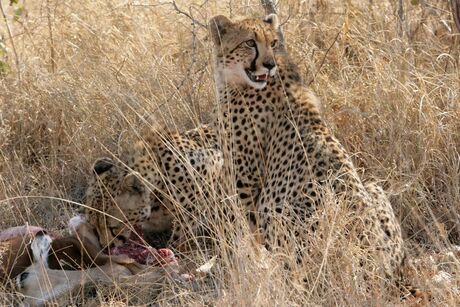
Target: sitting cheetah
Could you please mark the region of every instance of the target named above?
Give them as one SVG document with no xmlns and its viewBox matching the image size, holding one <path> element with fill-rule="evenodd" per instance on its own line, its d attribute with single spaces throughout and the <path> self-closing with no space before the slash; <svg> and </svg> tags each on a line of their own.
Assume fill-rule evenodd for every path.
<svg viewBox="0 0 460 307">
<path fill-rule="evenodd" d="M 374 184 L 364 185 L 345 149 L 328 129 L 319 112 L 319 101 L 312 92 L 304 87 L 297 66 L 290 59 L 280 40 L 279 23 L 276 15 L 272 14 L 262 19 L 250 18 L 235 22 L 222 15 L 210 19 L 210 31 L 214 48 L 216 85 L 219 99 L 216 126 L 219 132 L 224 161 L 222 173 L 230 179 L 225 188 L 228 195 L 233 195 L 235 190 L 241 202 L 249 214 L 250 221 L 257 224 L 267 248 L 282 247 L 287 241 L 285 234 L 277 232 L 275 221 L 282 221 L 293 237 L 302 238 L 305 246 L 298 247 L 297 252 L 300 262 L 304 251 L 308 249 L 308 238 L 312 237 L 319 225 L 315 220 L 318 212 L 336 204 L 324 202 L 326 190 L 330 191 L 346 205 L 346 211 L 353 222 L 344 229 L 344 233 L 359 233 L 358 243 L 384 270 L 383 275 L 395 278 L 404 258 L 401 230 L 391 206 L 382 189 Z"/>
<path fill-rule="evenodd" d="M 152 231 L 161 231 L 173 228 L 172 240 L 175 246 L 180 247 L 185 241 L 187 231 L 195 232 L 201 222 L 199 218 L 204 212 L 197 203 L 204 202 L 212 190 L 212 183 L 211 178 L 218 176 L 222 165 L 222 153 L 216 146 L 216 135 L 206 125 L 183 134 L 173 133 L 154 133 L 143 141 L 139 141 L 130 152 L 124 155 L 120 161 L 115 162 L 108 158 L 101 158 L 96 161 L 93 168 L 94 176 L 91 180 L 86 193 L 85 202 L 86 207 L 85 212 L 87 221 L 95 227 L 101 246 L 120 246 L 128 239 L 132 224 L 144 223 L 146 228 Z"/>
</svg>

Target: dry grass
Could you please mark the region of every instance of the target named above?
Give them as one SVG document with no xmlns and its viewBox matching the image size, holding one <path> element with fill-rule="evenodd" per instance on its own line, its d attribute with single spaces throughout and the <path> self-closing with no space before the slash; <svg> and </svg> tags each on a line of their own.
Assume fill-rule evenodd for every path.
<svg viewBox="0 0 460 307">
<path fill-rule="evenodd" d="M 0 21 L 0 40 L 7 48 L 0 58 L 10 69 L 0 78 L 0 227 L 4 228 L 30 222 L 61 232 L 77 208 L 64 200 L 81 201 L 91 163 L 101 155 L 120 152 L 144 129 L 166 124 L 180 131 L 210 120 L 215 99 L 212 74 L 210 43 L 205 29 L 174 9 L 171 3 L 163 1 L 48 1 L 21 1 L 12 7 L 2 0 L 13 37 L 9 39 L 4 20 Z M 427 256 L 460 244 L 460 38 L 454 36 L 455 29 L 446 0 L 404 1 L 404 21 L 398 19 L 397 1 L 303 1 L 280 1 L 280 15 L 284 21 L 288 47 L 301 68 L 305 79 L 323 101 L 325 117 L 333 130 L 354 158 L 364 177 L 380 180 L 391 196 L 393 206 L 401 223 L 414 259 L 418 259 L 409 271 L 413 282 L 433 291 L 435 304 L 457 305 L 460 278 L 454 274 L 450 282 L 437 283 L 432 277 L 441 269 L 452 272 L 458 271 L 457 257 L 432 264 Z M 356 278 L 351 277 L 352 263 L 340 255 L 354 249 L 341 243 L 340 238 L 317 242 L 317 252 L 302 269 L 313 283 L 305 295 L 287 281 L 286 273 L 277 259 L 293 255 L 261 255 L 254 252 L 243 233 L 231 259 L 223 256 L 212 277 L 200 289 L 164 291 L 157 301 L 162 304 L 269 305 L 294 305 L 317 304 L 364 305 L 398 304 L 398 299 L 390 293 L 375 287 L 371 296 L 361 293 Z M 213 14 L 240 15 L 262 15 L 258 0 L 243 1 L 176 1 L 179 7 L 204 24 Z M 118 289 L 108 301 L 128 302 L 131 297 L 141 301 L 146 288 L 139 285 L 139 294 Z M 342 222 L 333 215 L 324 217 L 336 228 Z M 15 299 L 4 289 L 1 301 L 7 303 Z M 202 250 L 194 261 L 203 261 L 211 256 Z M 14 11 L 21 4 L 26 10 L 14 20 Z"/>
</svg>

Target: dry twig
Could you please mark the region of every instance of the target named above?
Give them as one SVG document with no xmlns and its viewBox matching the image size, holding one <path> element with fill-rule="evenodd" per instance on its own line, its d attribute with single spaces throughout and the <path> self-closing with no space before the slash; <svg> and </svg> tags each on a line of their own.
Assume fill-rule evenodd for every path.
<svg viewBox="0 0 460 307">
<path fill-rule="evenodd" d="M 53 34 L 52 23 L 50 5 L 49 0 L 47 0 L 46 4 L 47 8 L 47 18 L 48 28 L 50 39 L 50 51 L 51 65 L 51 69 L 52 73 L 55 73 L 56 67 L 55 51 L 54 44 Z"/>
<path fill-rule="evenodd" d="M 191 20 L 192 20 L 193 23 L 198 25 L 204 28 L 207 28 L 207 25 L 202 23 L 194 18 L 192 15 L 180 9 L 177 5 L 175 1 L 172 1 L 172 4 L 174 8 L 178 13 L 187 17 Z"/>
<path fill-rule="evenodd" d="M 452 14 L 457 30 L 458 33 L 460 33 L 460 0 L 451 0 L 451 6 Z"/>
<path fill-rule="evenodd" d="M 21 77 L 19 61 L 18 55 L 15 47 L 15 43 L 14 42 L 12 33 L 8 22 L 7 17 L 5 12 L 1 0 L 0 2 L 0 8 L 7 30 L 9 38 L 11 42 L 12 47 L 15 58 L 15 62 L 17 69 L 18 80 L 21 81 Z"/>
<path fill-rule="evenodd" d="M 336 43 L 341 32 L 342 31 L 338 31 L 338 32 L 333 41 L 326 51 L 323 57 L 319 67 L 313 77 L 308 83 L 308 86 L 312 85 L 311 84 L 315 79 L 317 75 L 320 71 L 322 67 L 324 64 L 326 58 L 328 54 L 334 45 Z"/>
<path fill-rule="evenodd" d="M 273 4 L 273 0 L 261 0 L 261 2 L 266 14 L 276 14 L 276 8 L 274 2 Z"/>
</svg>

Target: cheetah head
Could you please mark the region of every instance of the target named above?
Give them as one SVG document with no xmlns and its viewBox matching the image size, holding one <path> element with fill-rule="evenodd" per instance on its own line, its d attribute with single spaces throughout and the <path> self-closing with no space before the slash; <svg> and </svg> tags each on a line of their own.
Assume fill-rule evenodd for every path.
<svg viewBox="0 0 460 307">
<path fill-rule="evenodd" d="M 271 14 L 262 19 L 251 18 L 242 20 L 237 22 L 233 22 L 226 17 L 221 15 L 213 17 L 210 21 L 210 31 L 214 47 L 214 51 L 216 58 L 216 68 L 217 80 L 229 85 L 248 85 L 257 89 L 261 89 L 265 87 L 270 77 L 274 76 L 276 72 L 276 65 L 274 55 L 278 49 L 279 31 L 279 22 L 276 14 Z"/>
<path fill-rule="evenodd" d="M 110 247 L 123 245 L 129 237 L 131 227 L 135 224 L 145 221 L 150 215 L 151 211 L 149 194 L 146 187 L 137 173 L 128 171 L 121 165 L 116 164 L 109 158 L 100 158 L 94 163 L 93 170 L 94 175 L 89 184 L 85 197 L 85 213 L 86 219 L 96 230 L 96 234 L 102 247 Z"/>
</svg>

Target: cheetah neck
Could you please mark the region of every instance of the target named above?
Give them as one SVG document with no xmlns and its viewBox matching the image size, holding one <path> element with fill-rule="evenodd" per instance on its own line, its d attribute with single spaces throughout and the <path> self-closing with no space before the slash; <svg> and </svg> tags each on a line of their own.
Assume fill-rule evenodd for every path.
<svg viewBox="0 0 460 307">
<path fill-rule="evenodd" d="M 258 100 L 259 95 L 261 97 L 260 101 L 266 100 L 273 108 L 274 113 L 297 111 L 319 119 L 319 101 L 313 93 L 303 85 L 299 70 L 296 64 L 284 53 L 276 56 L 277 68 L 277 74 L 270 80 L 265 88 L 260 90 L 253 88 L 246 84 L 227 84 L 223 82 L 222 76 L 216 75 L 216 83 L 219 102 L 221 109 L 219 113 L 224 112 L 222 106 L 230 107 L 235 104 L 240 104 L 242 99 L 250 103 L 252 98 Z M 269 91 L 269 98 L 265 97 Z"/>
</svg>

